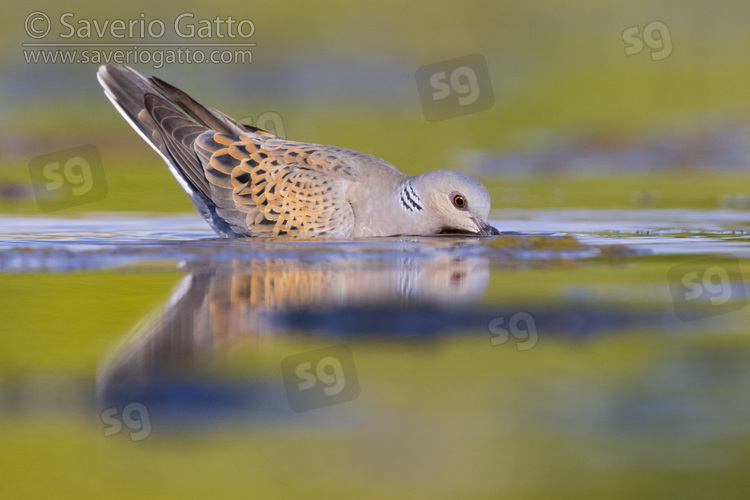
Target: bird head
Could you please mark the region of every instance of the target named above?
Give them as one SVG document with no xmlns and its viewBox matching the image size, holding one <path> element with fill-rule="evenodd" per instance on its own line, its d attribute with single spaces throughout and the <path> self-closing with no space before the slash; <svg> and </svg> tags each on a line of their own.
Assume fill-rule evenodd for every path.
<svg viewBox="0 0 750 500">
<path fill-rule="evenodd" d="M 418 176 L 412 179 L 411 183 L 415 191 L 424 202 L 425 206 L 424 216 L 430 219 L 430 225 L 437 228 L 436 232 L 445 233 L 465 233 L 485 235 L 499 234 L 498 230 L 488 224 L 487 220 L 491 206 L 490 196 L 483 184 L 470 175 L 456 170 L 434 170 Z"/>
</svg>

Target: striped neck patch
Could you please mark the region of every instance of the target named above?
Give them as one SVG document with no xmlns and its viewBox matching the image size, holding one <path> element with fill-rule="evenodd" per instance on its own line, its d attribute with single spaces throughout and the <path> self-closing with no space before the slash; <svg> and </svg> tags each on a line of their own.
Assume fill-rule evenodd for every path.
<svg viewBox="0 0 750 500">
<path fill-rule="evenodd" d="M 411 185 L 411 183 L 408 179 L 403 185 L 400 191 L 400 202 L 402 207 L 408 212 L 421 212 L 423 209 L 423 204 L 421 198 L 416 193 Z"/>
</svg>

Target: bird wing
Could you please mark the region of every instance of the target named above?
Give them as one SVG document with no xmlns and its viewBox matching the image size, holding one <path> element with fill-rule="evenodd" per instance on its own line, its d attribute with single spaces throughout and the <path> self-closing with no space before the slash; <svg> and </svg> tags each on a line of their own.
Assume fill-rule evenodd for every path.
<svg viewBox="0 0 750 500">
<path fill-rule="evenodd" d="M 139 135 L 161 155 L 169 167 L 170 171 L 189 196 L 202 216 L 219 235 L 227 237 L 241 236 L 245 233 L 236 233 L 215 211 L 215 207 L 210 198 L 210 189 L 203 173 L 202 167 L 193 150 L 194 141 L 197 136 L 208 130 L 231 134 L 254 133 L 262 136 L 275 137 L 274 135 L 252 126 L 240 123 L 217 110 L 200 104 L 180 90 L 157 78 L 146 78 L 127 66 L 110 64 L 99 68 L 97 76 L 108 98 Z"/>
<path fill-rule="evenodd" d="M 354 229 L 355 216 L 351 205 L 346 198 L 347 186 L 358 179 L 357 170 L 352 165 L 358 153 L 346 149 L 284 140 L 268 134 L 247 133 L 239 135 L 225 134 L 209 130 L 194 138 L 194 150 L 201 163 L 210 194 L 210 199 L 216 204 L 216 211 L 235 231 L 254 236 L 349 237 Z"/>
<path fill-rule="evenodd" d="M 100 68 L 98 77 L 108 97 L 131 125 L 166 161 L 171 171 L 206 220 L 222 236 L 347 236 L 352 233 L 355 219 L 351 205 L 346 200 L 347 183 L 355 179 L 357 170 L 352 168 L 361 153 L 340 148 L 286 141 L 261 129 L 241 123 L 219 111 L 199 103 L 179 89 L 155 77 L 147 79 L 129 67 L 121 65 L 108 65 Z"/>
</svg>

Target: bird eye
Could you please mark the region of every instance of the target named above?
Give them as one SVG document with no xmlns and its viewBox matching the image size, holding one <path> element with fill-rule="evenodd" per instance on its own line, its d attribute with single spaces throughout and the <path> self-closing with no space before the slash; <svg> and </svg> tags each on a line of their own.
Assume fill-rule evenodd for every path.
<svg viewBox="0 0 750 500">
<path fill-rule="evenodd" d="M 452 197 L 452 201 L 455 207 L 462 210 L 466 209 L 467 204 L 465 199 L 462 195 L 458 194 L 457 194 Z"/>
</svg>

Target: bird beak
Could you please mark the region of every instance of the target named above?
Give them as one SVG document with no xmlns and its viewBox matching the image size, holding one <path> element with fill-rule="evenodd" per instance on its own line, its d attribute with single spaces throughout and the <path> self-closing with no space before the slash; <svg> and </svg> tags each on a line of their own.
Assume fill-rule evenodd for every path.
<svg viewBox="0 0 750 500">
<path fill-rule="evenodd" d="M 472 218 L 472 220 L 477 226 L 479 230 L 478 235 L 498 235 L 501 233 L 497 229 L 493 227 L 483 220 L 479 220 Z"/>
</svg>

